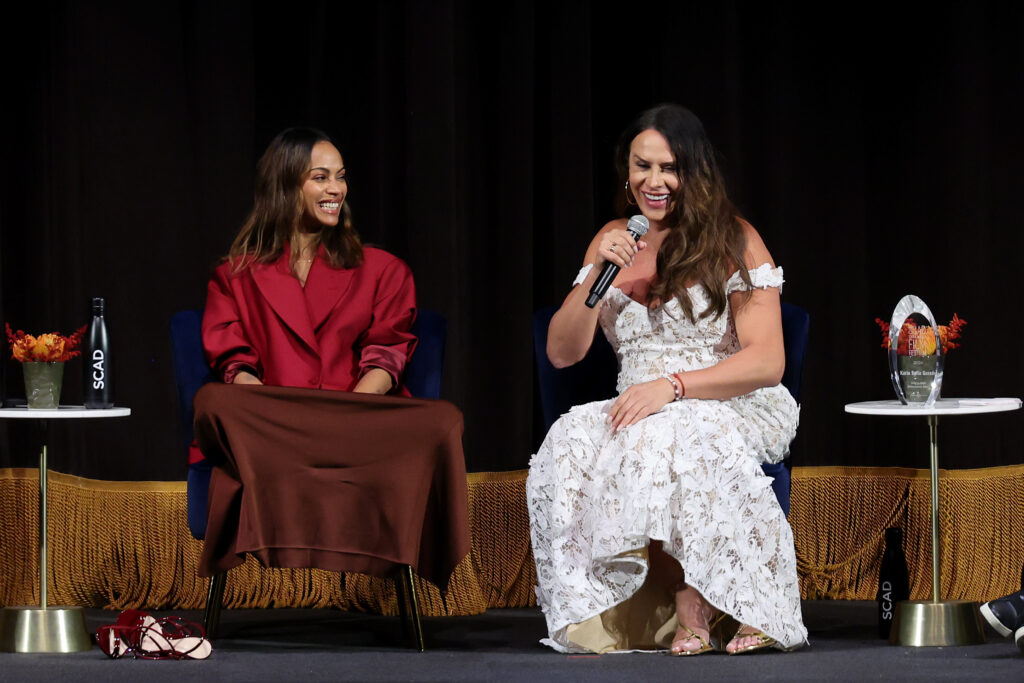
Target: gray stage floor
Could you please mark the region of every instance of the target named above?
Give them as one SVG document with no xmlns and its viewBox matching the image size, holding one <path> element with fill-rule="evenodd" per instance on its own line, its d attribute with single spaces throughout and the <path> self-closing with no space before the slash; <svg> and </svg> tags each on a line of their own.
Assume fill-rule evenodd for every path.
<svg viewBox="0 0 1024 683">
<path fill-rule="evenodd" d="M 321 610 L 245 610 L 225 612 L 212 658 L 202 661 L 109 660 L 99 650 L 69 655 L 0 654 L 0 681 L 67 680 L 185 681 L 194 680 L 241 681 L 543 681 L 752 680 L 762 681 L 969 680 L 1024 681 L 1024 658 L 1010 641 L 989 632 L 989 642 L 980 646 L 947 648 L 894 648 L 875 637 L 874 602 L 810 601 L 803 604 L 812 646 L 792 653 L 769 652 L 736 657 L 716 653 L 686 658 L 644 654 L 585 656 L 562 656 L 536 643 L 544 634 L 543 619 L 538 609 L 494 610 L 480 616 L 425 620 L 428 651 L 420 654 L 406 648 L 398 619 Z M 89 628 L 114 621 L 116 613 L 88 610 Z M 197 620 L 199 613 L 185 612 L 180 615 Z"/>
</svg>

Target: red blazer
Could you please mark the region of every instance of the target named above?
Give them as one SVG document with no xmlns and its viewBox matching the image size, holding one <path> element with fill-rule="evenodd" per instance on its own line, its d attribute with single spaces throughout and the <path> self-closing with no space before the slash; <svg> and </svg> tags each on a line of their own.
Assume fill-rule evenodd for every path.
<svg viewBox="0 0 1024 683">
<path fill-rule="evenodd" d="M 417 343 L 410 330 L 416 314 L 414 285 L 410 269 L 403 261 L 385 251 L 365 246 L 363 263 L 355 268 L 333 269 L 319 257 L 312 262 L 305 289 L 290 271 L 288 249 L 275 263 L 255 264 L 233 275 L 228 262 L 217 267 L 210 282 L 201 331 L 206 358 L 217 375 L 229 383 L 240 370 L 248 369 L 267 385 L 317 388 L 350 391 L 372 366 L 386 370 L 392 377 L 398 394 L 409 395 L 401 385 L 401 374 Z"/>
</svg>

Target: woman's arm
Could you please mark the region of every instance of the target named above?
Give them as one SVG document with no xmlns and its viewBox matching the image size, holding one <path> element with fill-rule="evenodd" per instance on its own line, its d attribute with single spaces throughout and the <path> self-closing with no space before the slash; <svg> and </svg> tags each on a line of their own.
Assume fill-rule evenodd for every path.
<svg viewBox="0 0 1024 683">
<path fill-rule="evenodd" d="M 415 288 L 411 270 L 402 260 L 387 254 L 390 262 L 383 268 L 377 282 L 374 296 L 371 326 L 361 335 L 357 343 L 360 355 L 360 377 L 352 392 L 386 394 L 398 385 L 403 371 L 417 343 L 416 337 L 410 332 L 416 313 Z"/>
<path fill-rule="evenodd" d="M 738 306 L 735 310 L 736 331 L 741 347 L 741 351 L 709 368 L 681 373 L 687 397 L 698 398 L 723 399 L 743 395 L 759 388 L 777 385 L 781 380 L 785 365 L 785 357 L 782 334 L 779 289 L 773 287 L 754 290 L 745 302 L 742 292 L 730 295 L 730 306 Z"/>
<path fill-rule="evenodd" d="M 550 322 L 547 340 L 547 356 L 556 368 L 568 367 L 583 359 L 591 346 L 597 325 L 600 306 L 589 308 L 585 305 L 590 289 L 599 276 L 604 264 L 609 261 L 623 268 L 628 267 L 638 251 L 647 245 L 641 240 L 638 244 L 625 229 L 626 219 L 620 219 L 609 223 L 595 236 L 587 250 L 583 265 L 594 264 L 581 285 L 574 286 Z M 608 248 L 613 244 L 618 245 L 614 252 Z"/>
<path fill-rule="evenodd" d="M 352 391 L 358 393 L 386 394 L 394 387 L 394 383 L 390 374 L 381 368 L 373 367 L 368 370 L 360 379 Z"/>
<path fill-rule="evenodd" d="M 263 385 L 263 382 L 258 378 L 249 372 L 244 370 L 238 372 L 235 374 L 231 383 L 238 384 L 259 385 Z"/>
<path fill-rule="evenodd" d="M 249 340 L 242 322 L 239 305 L 230 282 L 229 266 L 225 264 L 216 269 L 208 285 L 207 299 L 202 322 L 202 337 L 205 356 L 216 375 L 226 383 L 251 384 L 261 384 L 262 363 L 258 353 Z"/>
<path fill-rule="evenodd" d="M 730 295 L 730 307 L 733 312 L 737 335 L 742 350 L 711 367 L 679 374 L 683 382 L 685 398 L 722 399 L 744 395 L 759 388 L 777 385 L 781 380 L 785 365 L 779 289 L 774 287 L 754 289 L 748 298 L 744 292 L 735 292 Z M 630 387 L 615 401 L 608 417 L 617 430 L 634 424 L 674 399 L 674 393 L 669 380 L 660 379 Z M 747 243 L 744 268 L 753 269 L 762 264 L 775 265 L 766 247 L 754 228 L 743 222 Z"/>
<path fill-rule="evenodd" d="M 743 291 L 730 294 L 730 307 L 733 312 L 738 340 L 741 347 L 739 352 L 711 367 L 681 374 L 689 397 L 722 399 L 746 394 L 756 389 L 779 384 L 786 366 L 781 319 L 780 289 L 775 287 L 753 289 L 748 297 Z M 775 268 L 775 263 L 756 230 L 744 220 L 743 225 L 747 244 L 744 267 L 751 271 L 764 263 Z"/>
</svg>

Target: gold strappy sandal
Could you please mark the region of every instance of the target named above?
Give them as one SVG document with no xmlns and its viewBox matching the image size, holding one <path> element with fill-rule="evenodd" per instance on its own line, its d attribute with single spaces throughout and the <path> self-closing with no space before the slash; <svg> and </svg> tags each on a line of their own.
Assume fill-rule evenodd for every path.
<svg viewBox="0 0 1024 683">
<path fill-rule="evenodd" d="M 719 623 L 725 617 L 724 613 L 721 613 L 711 621 L 708 626 L 709 638 L 705 639 L 688 626 L 680 623 L 679 627 L 684 630 L 690 635 L 680 639 L 674 639 L 670 651 L 673 656 L 689 656 L 702 654 L 716 649 L 714 643 L 714 639 L 711 635 Z M 683 643 L 695 639 L 700 643 L 700 647 L 693 650 L 675 649 L 676 643 Z"/>
<path fill-rule="evenodd" d="M 754 637 L 756 641 L 754 644 L 743 647 L 727 653 L 733 655 L 748 653 L 772 647 L 776 645 L 778 641 L 759 630 L 755 630 L 744 632 L 744 628 L 751 628 L 747 626 L 741 626 L 737 631 L 733 639 Z"/>
</svg>

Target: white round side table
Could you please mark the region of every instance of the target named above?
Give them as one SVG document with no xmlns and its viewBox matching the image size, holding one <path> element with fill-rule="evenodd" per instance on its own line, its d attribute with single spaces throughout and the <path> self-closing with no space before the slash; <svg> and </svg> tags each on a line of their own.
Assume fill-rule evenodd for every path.
<svg viewBox="0 0 1024 683">
<path fill-rule="evenodd" d="M 30 410 L 26 407 L 0 408 L 0 419 L 23 419 L 40 421 L 44 436 L 40 454 L 39 477 L 39 568 L 40 606 L 5 607 L 0 615 L 0 651 L 26 653 L 63 653 L 89 650 L 92 646 L 85 620 L 84 611 L 81 607 L 49 606 L 47 596 L 47 442 L 48 420 L 67 419 L 92 419 L 130 416 L 130 408 L 116 407 L 105 409 L 86 409 L 82 406 L 60 406 L 55 410 Z"/>
<path fill-rule="evenodd" d="M 913 646 L 939 646 L 980 644 L 986 642 L 977 603 L 969 601 L 942 600 L 940 587 L 939 524 L 938 417 L 1011 411 L 1021 408 L 1021 400 L 1017 398 L 963 399 L 939 399 L 932 407 L 919 404 L 902 404 L 897 400 L 871 401 L 847 404 L 845 408 L 846 413 L 880 416 L 926 416 L 929 429 L 932 549 L 933 584 L 931 601 L 902 601 L 896 605 L 890 637 L 890 644 Z"/>
</svg>

